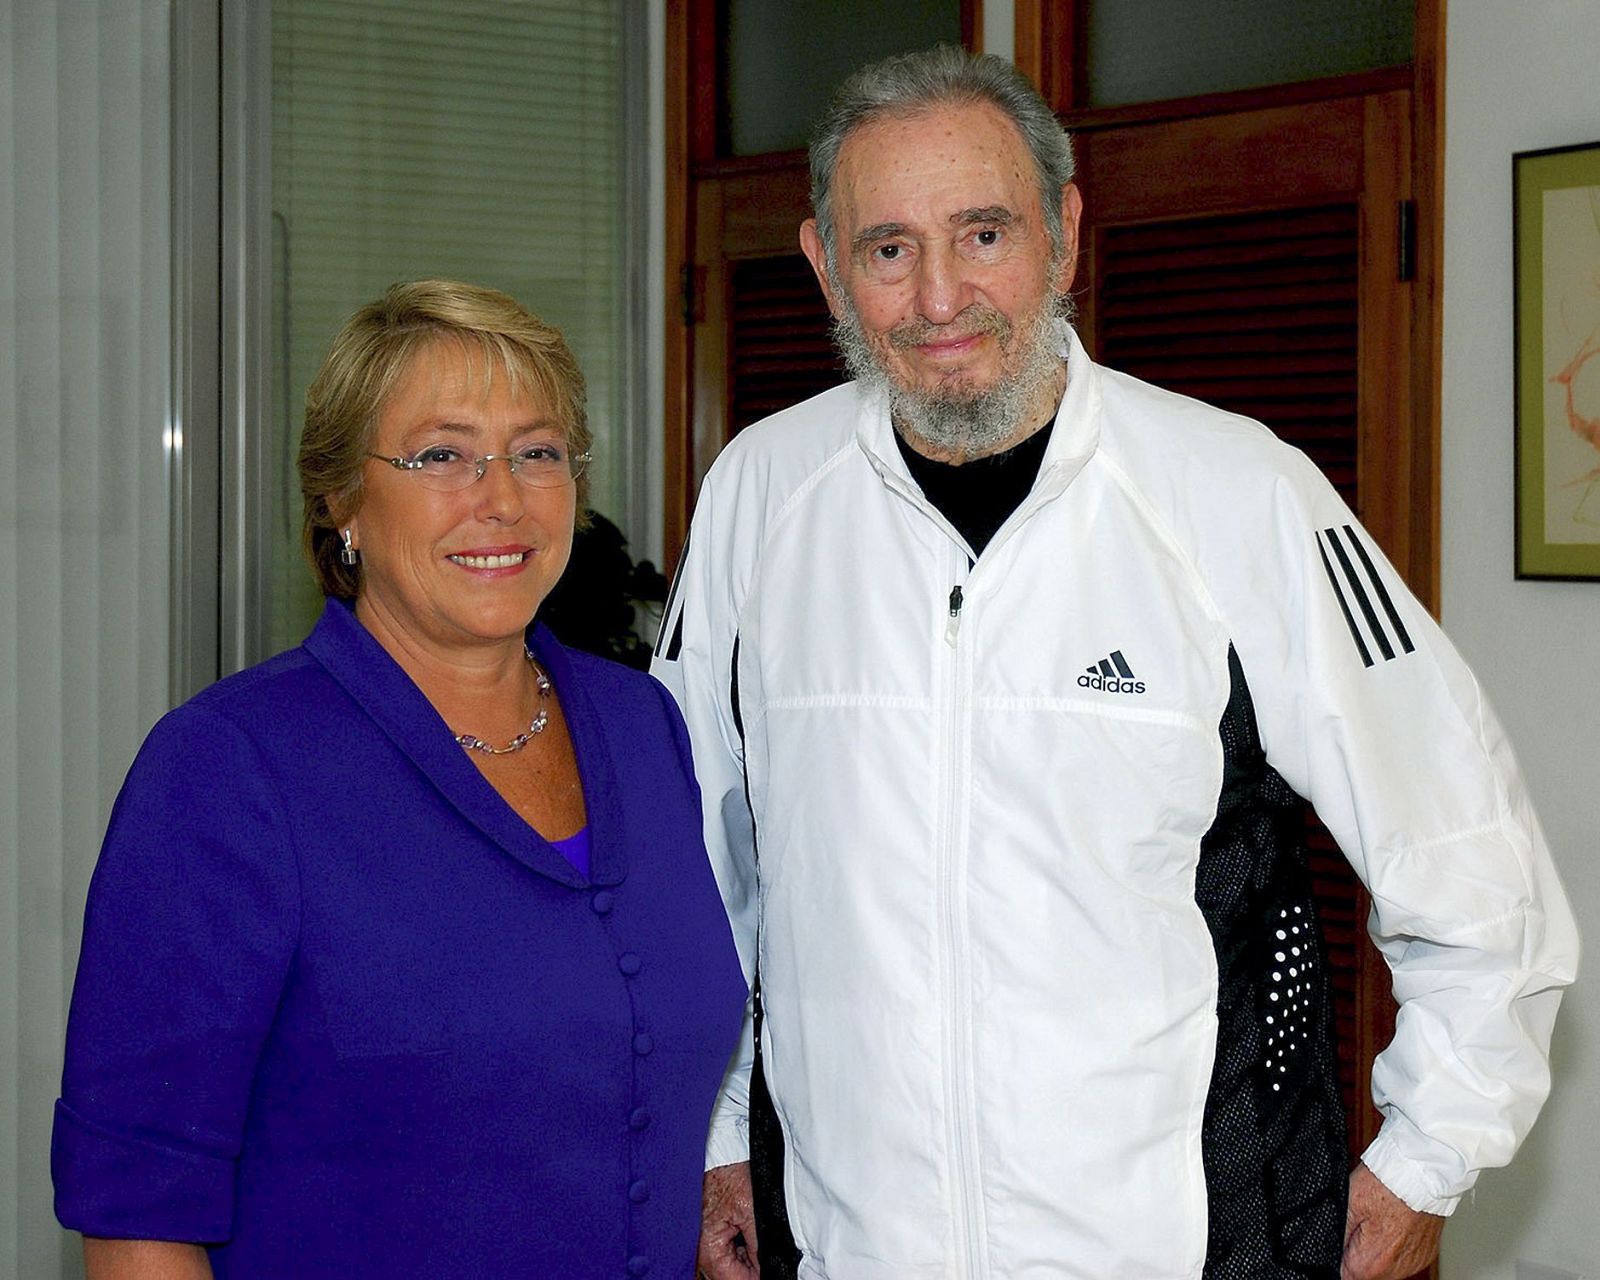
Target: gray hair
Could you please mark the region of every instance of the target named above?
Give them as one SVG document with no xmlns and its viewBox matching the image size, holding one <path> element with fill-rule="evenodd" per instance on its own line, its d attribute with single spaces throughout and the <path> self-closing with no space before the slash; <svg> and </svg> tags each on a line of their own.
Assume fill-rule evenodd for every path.
<svg viewBox="0 0 1600 1280">
<path fill-rule="evenodd" d="M 1074 174 L 1071 140 L 1035 88 L 1011 63 L 992 55 L 975 56 L 960 47 L 940 46 L 931 49 L 896 55 L 858 70 L 842 85 L 816 127 L 809 151 L 812 205 L 830 276 L 837 280 L 836 235 L 832 206 L 832 185 L 842 147 L 853 131 L 878 120 L 913 116 L 942 107 L 987 104 L 999 110 L 1017 128 L 1033 160 L 1045 222 L 1057 257 L 1065 252 L 1060 192 Z"/>
</svg>

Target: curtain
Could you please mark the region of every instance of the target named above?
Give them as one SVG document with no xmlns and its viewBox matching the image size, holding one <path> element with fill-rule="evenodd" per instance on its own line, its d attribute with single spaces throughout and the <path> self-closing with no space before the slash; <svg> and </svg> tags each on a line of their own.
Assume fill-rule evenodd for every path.
<svg viewBox="0 0 1600 1280">
<path fill-rule="evenodd" d="M 53 1102 L 58 1093 L 64 1020 L 77 956 L 85 892 L 112 801 L 139 742 L 168 698 L 170 295 L 169 145 L 169 4 L 164 0 L 0 0 L 0 248 L 0 1276 L 17 1280 L 80 1275 L 78 1243 L 53 1221 L 48 1152 Z"/>
</svg>

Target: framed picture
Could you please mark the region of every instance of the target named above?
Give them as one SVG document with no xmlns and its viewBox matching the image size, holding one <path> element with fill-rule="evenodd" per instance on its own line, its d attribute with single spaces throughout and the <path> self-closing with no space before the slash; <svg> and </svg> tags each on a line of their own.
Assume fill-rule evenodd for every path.
<svg viewBox="0 0 1600 1280">
<path fill-rule="evenodd" d="M 1600 581 L 1600 141 L 1584 145 L 1521 153 L 1513 157 L 1515 268 L 1516 374 L 1516 577 Z"/>
</svg>

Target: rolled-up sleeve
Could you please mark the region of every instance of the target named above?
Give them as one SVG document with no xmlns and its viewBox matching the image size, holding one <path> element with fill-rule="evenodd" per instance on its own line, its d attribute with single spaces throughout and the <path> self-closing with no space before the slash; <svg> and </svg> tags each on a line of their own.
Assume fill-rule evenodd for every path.
<svg viewBox="0 0 1600 1280">
<path fill-rule="evenodd" d="M 64 1226 L 95 1236 L 221 1242 L 231 1233 L 235 1175 L 257 1066 L 286 978 L 298 935 L 299 881 L 289 829 L 272 780 L 249 739 L 225 719 L 191 703 L 166 717 L 147 738 L 119 796 L 89 891 L 82 947 L 69 1018 L 61 1099 L 56 1106 L 52 1151 L 56 1214 Z"/>
</svg>

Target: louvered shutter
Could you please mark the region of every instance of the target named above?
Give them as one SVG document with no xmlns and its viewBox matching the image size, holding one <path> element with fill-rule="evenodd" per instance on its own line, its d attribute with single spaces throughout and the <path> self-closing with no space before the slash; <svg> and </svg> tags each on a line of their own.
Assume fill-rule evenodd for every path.
<svg viewBox="0 0 1600 1280">
<path fill-rule="evenodd" d="M 1267 423 L 1279 435 L 1307 452 L 1353 506 L 1356 499 L 1358 209 L 1351 203 L 1107 227 L 1098 240 L 1098 346 L 1105 364 L 1161 386 Z"/>
<path fill-rule="evenodd" d="M 731 263 L 729 309 L 729 435 L 760 419 L 838 384 L 846 378 L 830 336 L 830 316 L 811 267 L 802 253 L 790 255 L 748 259 Z"/>
</svg>

